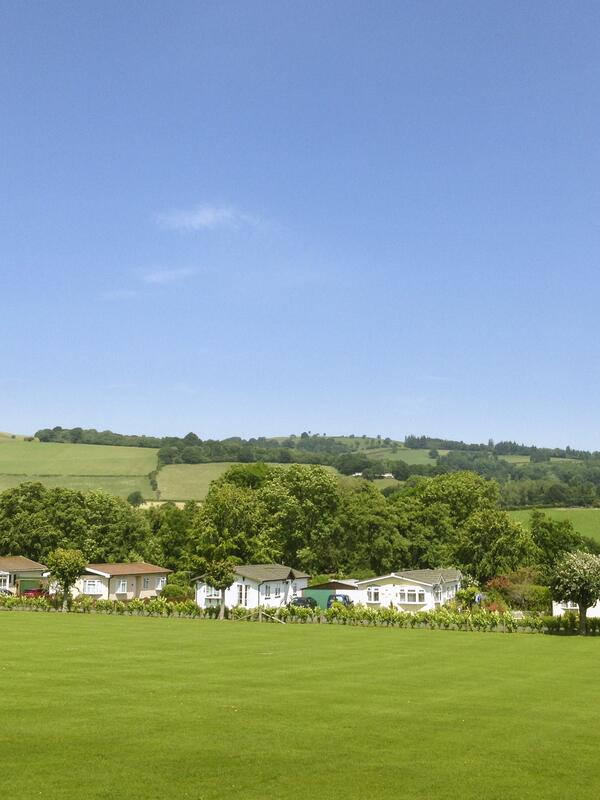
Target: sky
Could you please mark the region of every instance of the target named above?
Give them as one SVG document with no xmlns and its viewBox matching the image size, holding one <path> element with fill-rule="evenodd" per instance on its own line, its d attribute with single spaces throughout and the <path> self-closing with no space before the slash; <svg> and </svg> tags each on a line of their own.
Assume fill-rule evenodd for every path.
<svg viewBox="0 0 600 800">
<path fill-rule="evenodd" d="M 401 437 L 411 433 L 475 441 L 510 439 L 541 445 L 599 449 L 600 343 L 598 332 L 600 281 L 600 4 L 588 2 L 311 2 L 280 0 L 205 2 L 0 2 L 0 430 L 23 433 L 60 424 L 156 435 L 198 434 L 201 438 L 313 432 Z"/>
</svg>

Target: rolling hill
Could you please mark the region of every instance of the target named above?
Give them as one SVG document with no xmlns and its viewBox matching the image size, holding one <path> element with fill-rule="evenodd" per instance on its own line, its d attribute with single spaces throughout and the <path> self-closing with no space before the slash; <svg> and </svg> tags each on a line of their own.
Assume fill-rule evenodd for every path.
<svg viewBox="0 0 600 800">
<path fill-rule="evenodd" d="M 38 481 L 47 486 L 61 486 L 80 490 L 99 489 L 124 497 L 137 490 L 146 498 L 154 497 L 148 474 L 157 468 L 157 449 L 94 445 L 82 445 L 28 441 L 22 437 L 13 438 L 9 435 L 2 435 L 0 439 L 0 490 L 15 486 L 25 481 Z"/>
</svg>

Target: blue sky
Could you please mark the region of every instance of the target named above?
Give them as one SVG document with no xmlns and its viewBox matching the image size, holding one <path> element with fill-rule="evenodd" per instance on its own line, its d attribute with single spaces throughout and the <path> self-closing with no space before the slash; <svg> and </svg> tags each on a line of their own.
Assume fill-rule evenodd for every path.
<svg viewBox="0 0 600 800">
<path fill-rule="evenodd" d="M 597 407 L 600 385 L 598 318 L 600 231 L 600 6 L 594 3 L 366 2 L 7 2 L 0 0 L 0 333 L 2 337 L 0 429 L 26 433 L 55 424 L 154 434 L 198 433 L 203 438 L 312 432 L 403 435 L 425 433 L 475 441 L 508 438 L 540 444 L 600 448 Z"/>
</svg>

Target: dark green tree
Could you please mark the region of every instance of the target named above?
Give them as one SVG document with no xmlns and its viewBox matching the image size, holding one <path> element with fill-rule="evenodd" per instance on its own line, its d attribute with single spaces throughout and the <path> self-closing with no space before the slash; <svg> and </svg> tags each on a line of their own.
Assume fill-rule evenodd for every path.
<svg viewBox="0 0 600 800">
<path fill-rule="evenodd" d="M 56 548 L 47 558 L 47 565 L 49 569 L 51 582 L 56 584 L 62 594 L 62 612 L 68 612 L 68 600 L 71 588 L 82 573 L 86 566 L 87 560 L 84 555 L 80 550 L 74 549 Z"/>
</svg>

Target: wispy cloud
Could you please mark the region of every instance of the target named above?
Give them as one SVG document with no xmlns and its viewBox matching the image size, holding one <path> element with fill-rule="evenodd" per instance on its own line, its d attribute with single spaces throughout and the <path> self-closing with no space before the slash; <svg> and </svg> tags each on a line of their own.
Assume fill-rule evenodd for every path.
<svg viewBox="0 0 600 800">
<path fill-rule="evenodd" d="M 150 271 L 143 274 L 143 279 L 145 283 L 152 284 L 164 284 L 177 282 L 194 276 L 197 272 L 197 270 L 193 268 L 180 268 L 178 269 L 166 269 Z"/>
<path fill-rule="evenodd" d="M 258 220 L 254 217 L 240 211 L 234 207 L 226 206 L 201 205 L 195 208 L 186 210 L 177 210 L 167 213 L 158 214 L 157 219 L 162 226 L 175 230 L 187 231 L 211 230 L 219 228 L 231 228 L 236 229 L 245 226 L 257 226 Z"/>
<path fill-rule="evenodd" d="M 101 293 L 100 298 L 106 300 L 127 300 L 137 297 L 142 293 L 138 290 L 132 289 L 112 289 Z"/>
</svg>

